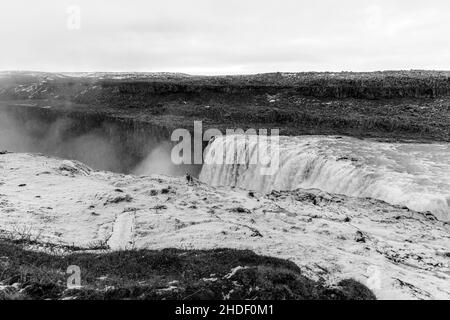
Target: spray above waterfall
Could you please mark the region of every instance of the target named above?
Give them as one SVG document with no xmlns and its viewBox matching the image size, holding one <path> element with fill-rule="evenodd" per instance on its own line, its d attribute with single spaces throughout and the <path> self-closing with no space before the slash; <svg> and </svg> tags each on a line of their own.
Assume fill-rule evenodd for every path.
<svg viewBox="0 0 450 320">
<path fill-rule="evenodd" d="M 261 192 L 268 192 L 272 190 L 315 189 L 357 197 L 369 197 L 386 201 L 393 204 L 402 205 L 418 211 L 430 211 L 442 220 L 449 220 L 450 210 L 450 143 L 434 144 L 383 143 L 344 137 L 280 137 L 279 146 L 280 159 L 278 169 L 271 175 L 260 175 L 260 164 L 252 164 L 246 155 L 251 154 L 259 147 L 258 142 L 242 135 L 218 137 L 210 144 L 205 153 L 205 163 L 199 176 L 202 181 L 215 186 L 233 186 Z M 232 163 L 217 164 L 218 159 L 224 152 L 236 162 Z M 235 150 L 233 155 L 228 154 L 229 150 Z"/>
</svg>

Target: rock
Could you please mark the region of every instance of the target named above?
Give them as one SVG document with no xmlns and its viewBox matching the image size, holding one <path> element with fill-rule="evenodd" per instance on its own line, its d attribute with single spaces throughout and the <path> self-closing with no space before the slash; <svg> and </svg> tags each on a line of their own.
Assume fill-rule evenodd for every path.
<svg viewBox="0 0 450 320">
<path fill-rule="evenodd" d="M 169 185 L 169 187 L 161 189 L 161 193 L 164 194 L 168 194 L 170 191 L 171 187 Z"/>
<path fill-rule="evenodd" d="M 230 209 L 231 212 L 242 213 L 251 213 L 251 211 L 245 208 L 241 207 L 237 207 Z"/>
<path fill-rule="evenodd" d="M 263 235 L 256 229 L 252 229 L 252 232 L 251 237 L 263 237 Z"/>
<path fill-rule="evenodd" d="M 110 197 L 104 204 L 105 206 L 109 204 L 116 204 L 122 202 L 130 202 L 132 201 L 132 197 L 130 195 L 126 194 L 127 195 L 121 196 Z"/>
<path fill-rule="evenodd" d="M 157 214 L 159 210 L 163 210 L 167 209 L 167 206 L 165 205 L 158 205 L 151 208 L 151 209 L 155 210 L 155 211 Z"/>
<path fill-rule="evenodd" d="M 74 161 L 64 160 L 60 166 L 58 168 L 59 171 L 68 173 L 74 175 L 78 175 L 76 174 L 83 175 L 88 175 L 90 174 L 92 170 L 87 166 L 77 161 Z"/>
<path fill-rule="evenodd" d="M 361 231 L 357 231 L 355 236 L 355 240 L 356 242 L 360 242 L 365 243 L 366 241 L 366 237 Z"/>
</svg>

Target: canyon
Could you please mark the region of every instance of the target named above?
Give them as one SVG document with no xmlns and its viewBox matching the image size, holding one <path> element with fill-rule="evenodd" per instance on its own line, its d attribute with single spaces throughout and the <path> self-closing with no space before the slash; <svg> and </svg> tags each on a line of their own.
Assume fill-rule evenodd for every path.
<svg viewBox="0 0 450 320">
<path fill-rule="evenodd" d="M 281 73 L 241 76 L 212 77 L 165 73 L 76 73 L 0 72 L 0 234 L 13 241 L 28 238 L 27 249 L 63 254 L 77 250 L 102 253 L 147 249 L 213 250 L 224 248 L 248 250 L 293 262 L 307 278 L 332 287 L 347 279 L 354 279 L 366 285 L 379 299 L 448 299 L 450 295 L 449 281 L 450 135 L 450 74 L 446 72 L 407 71 L 401 72 L 347 73 Z M 248 162 L 259 144 L 252 144 L 245 135 L 224 136 L 202 142 L 201 148 L 210 164 L 173 164 L 171 151 L 177 142 L 170 139 L 175 129 L 184 129 L 194 134 L 194 121 L 202 122 L 203 129 L 280 129 L 279 154 L 266 154 L 270 160 L 279 159 L 279 166 L 273 175 L 260 175 L 260 166 Z M 218 161 L 223 154 L 237 161 L 230 164 Z"/>
</svg>

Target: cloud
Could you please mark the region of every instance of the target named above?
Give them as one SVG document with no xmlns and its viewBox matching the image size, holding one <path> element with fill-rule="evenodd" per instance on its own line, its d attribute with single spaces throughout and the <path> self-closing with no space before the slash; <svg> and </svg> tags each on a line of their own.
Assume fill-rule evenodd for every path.
<svg viewBox="0 0 450 320">
<path fill-rule="evenodd" d="M 409 69 L 416 68 L 450 69 L 448 34 L 450 30 L 450 21 L 445 15 L 450 9 L 448 0 L 437 0 L 425 3 L 417 0 L 380 1 L 360 0 L 335 1 L 331 0 L 306 1 L 290 0 L 252 0 L 240 1 L 192 0 L 188 1 L 176 0 L 157 1 L 153 0 L 79 0 L 43 1 L 8 0 L 0 4 L 0 38 L 3 46 L 0 52 L 0 70 L 18 69 L 60 71 L 175 71 L 195 73 L 247 73 L 276 71 L 343 70 Z M 69 6 L 78 6 L 80 10 L 80 29 L 67 29 L 68 11 Z"/>
</svg>

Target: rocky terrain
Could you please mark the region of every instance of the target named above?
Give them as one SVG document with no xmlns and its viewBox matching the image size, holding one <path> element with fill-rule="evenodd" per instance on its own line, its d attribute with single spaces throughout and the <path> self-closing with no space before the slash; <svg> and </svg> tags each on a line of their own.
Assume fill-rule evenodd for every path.
<svg viewBox="0 0 450 320">
<path fill-rule="evenodd" d="M 258 254 L 291 261 L 277 262 L 290 283 L 296 282 L 296 293 L 306 283 L 298 277 L 306 277 L 320 298 L 324 287 L 335 288 L 334 298 L 350 287 L 346 279 L 353 279 L 367 285 L 379 299 L 450 299 L 450 229 L 448 223 L 438 221 L 433 215 L 413 211 L 372 199 L 360 199 L 326 193 L 316 190 L 299 190 L 271 193 L 266 195 L 235 189 L 211 187 L 196 180 L 187 183 L 186 179 L 166 176 L 133 176 L 93 170 L 81 163 L 31 154 L 1 153 L 0 158 L 0 221 L 2 238 L 12 243 L 25 243 L 27 248 L 44 252 L 32 261 L 44 259 L 43 253 L 58 256 L 82 252 L 94 254 L 95 259 L 81 255 L 76 259 L 70 255 L 67 261 L 91 265 L 89 261 L 116 261 L 117 256 L 99 256 L 112 250 L 156 250 L 170 248 L 181 250 L 206 250 L 227 248 L 251 250 Z M 276 262 L 246 254 L 237 254 L 232 258 L 218 250 L 219 261 L 233 261 L 217 272 L 223 279 L 228 274 L 230 278 L 239 271 L 263 267 Z M 171 297 L 186 297 L 194 288 L 185 289 L 184 278 L 174 278 L 170 285 L 166 276 L 157 288 L 175 292 Z M 2 268 L 6 268 L 17 259 L 19 249 L 2 243 Z M 90 273 L 94 269 L 107 274 L 89 273 L 90 277 L 118 277 L 110 268 L 88 267 Z M 173 250 L 156 261 L 169 261 L 178 254 L 189 256 L 181 263 L 190 264 L 191 254 Z M 50 274 L 67 262 L 55 257 L 52 263 L 43 264 Z M 204 283 L 218 278 L 205 271 L 196 273 Z M 280 297 L 307 298 L 299 293 Z M 159 254 L 150 252 L 140 255 L 144 262 L 148 254 Z M 248 278 L 257 279 L 265 275 L 259 273 Z M 247 278 L 240 273 L 239 284 Z M 221 291 L 210 289 L 211 296 Z M 230 282 L 220 284 L 229 289 Z M 29 261 L 31 269 L 37 262 Z M 360 292 L 361 297 L 371 297 Z M 5 286 L 14 285 L 11 280 Z M 240 298 L 248 297 L 241 292 Z M 28 294 L 35 292 L 29 288 Z"/>
<path fill-rule="evenodd" d="M 450 72 L 418 71 L 392 72 L 366 73 L 281 73 L 240 76 L 193 76 L 182 74 L 159 74 L 137 73 L 133 74 L 95 73 L 61 74 L 22 72 L 4 72 L 0 74 L 0 107 L 39 107 L 64 113 L 99 114 L 121 120 L 148 124 L 165 128 L 171 131 L 176 128 L 192 129 L 193 121 L 202 120 L 205 128 L 280 128 L 283 135 L 322 134 L 340 134 L 358 137 L 370 137 L 392 141 L 404 140 L 427 141 L 450 141 L 450 98 Z"/>
<path fill-rule="evenodd" d="M 366 73 L 283 73 L 214 77 L 167 73 L 72 73 L 0 72 L 0 147 L 24 153 L 0 152 L 0 299 L 50 298 L 55 299 L 89 298 L 198 299 L 204 298 L 239 299 L 450 299 L 450 230 L 448 222 L 440 221 L 430 212 L 423 213 L 369 198 L 355 198 L 314 190 L 273 191 L 263 194 L 237 188 L 213 187 L 196 180 L 190 181 L 175 176 L 188 172 L 197 178 L 202 166 L 167 167 L 171 147 L 170 134 L 177 128 L 193 129 L 193 121 L 202 121 L 203 129 L 278 128 L 284 136 L 315 135 L 344 135 L 387 142 L 450 142 L 450 72 L 398 71 Z M 80 265 L 84 273 L 82 289 L 65 290 L 65 268 L 71 264 Z M 143 164 L 158 163 L 157 168 L 141 168 Z M 415 164 L 400 172 L 411 174 Z M 140 176 L 156 171 L 170 174 Z"/>
</svg>

